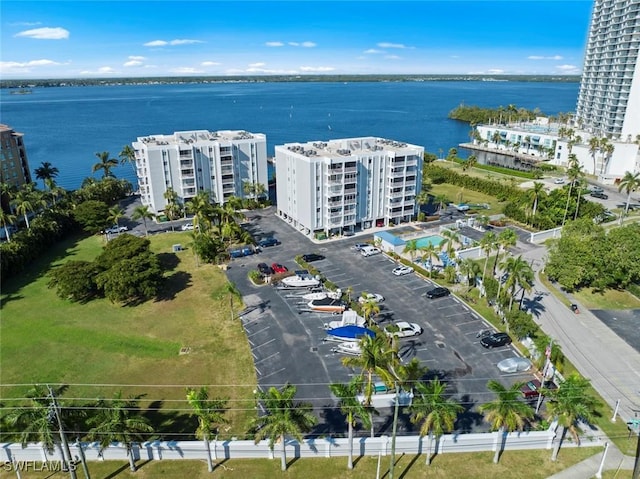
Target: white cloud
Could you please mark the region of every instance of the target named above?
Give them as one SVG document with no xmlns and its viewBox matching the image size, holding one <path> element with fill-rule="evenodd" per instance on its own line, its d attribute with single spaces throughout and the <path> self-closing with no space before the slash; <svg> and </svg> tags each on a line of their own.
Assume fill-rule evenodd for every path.
<svg viewBox="0 0 640 479">
<path fill-rule="evenodd" d="M 275 41 L 269 41 L 271 42 L 266 42 L 265 45 L 269 47 L 280 47 L 284 46 L 284 44 L 283 42 Z"/>
<path fill-rule="evenodd" d="M 532 55 L 527 57 L 527 59 L 532 60 L 553 60 L 558 61 L 563 59 L 563 57 L 559 55 L 549 56 Z"/>
<path fill-rule="evenodd" d="M 128 59 L 132 61 L 142 61 L 146 59 L 146 57 L 142 56 L 135 56 L 131 55 L 127 57 L 129 58 Z"/>
<path fill-rule="evenodd" d="M 118 73 L 118 71 L 113 69 L 114 68 L 107 66 L 103 66 L 105 67 L 101 67 L 96 71 L 88 71 L 90 70 L 81 71 L 80 74 L 87 75 L 109 75 Z"/>
<path fill-rule="evenodd" d="M 205 61 L 201 63 L 201 66 L 206 66 L 204 67 L 211 66 L 215 66 L 220 65 L 220 63 L 211 61 Z"/>
<path fill-rule="evenodd" d="M 4 74 L 15 73 L 27 73 L 31 71 L 33 67 L 42 67 L 60 65 L 64 65 L 61 63 L 46 59 L 40 59 L 38 60 L 33 60 L 26 62 L 8 62 L 4 61 L 0 62 L 0 72 Z"/>
<path fill-rule="evenodd" d="M 132 60 L 124 63 L 123 66 L 128 67 L 142 66 L 143 62 L 136 60 Z"/>
<path fill-rule="evenodd" d="M 381 43 L 377 43 L 377 46 L 381 48 L 390 48 L 403 49 L 408 48 L 406 45 L 386 42 L 379 42 Z"/>
<path fill-rule="evenodd" d="M 565 64 L 566 65 L 560 65 L 556 66 L 556 70 L 557 69 L 564 74 L 579 74 L 581 71 L 579 67 L 578 66 Z"/>
<path fill-rule="evenodd" d="M 391 60 L 397 60 L 401 59 L 401 57 L 396 55 L 387 55 L 383 58 Z"/>
<path fill-rule="evenodd" d="M 170 41 L 160 40 L 156 40 L 148 42 L 143 44 L 143 46 L 150 47 L 160 47 L 170 45 L 180 45 L 200 43 L 205 43 L 199 40 L 185 39 L 175 39 Z"/>
<path fill-rule="evenodd" d="M 505 70 L 501 69 L 490 69 L 486 71 L 488 74 L 497 75 L 504 74 L 505 72 Z"/>
<path fill-rule="evenodd" d="M 365 54 L 379 54 L 386 53 L 382 50 L 373 49 L 369 49 L 363 52 Z"/>
<path fill-rule="evenodd" d="M 308 48 L 312 48 L 316 46 L 317 46 L 316 43 L 308 41 L 306 41 L 301 43 L 299 42 L 288 42 L 289 47 L 290 46 Z"/>
<path fill-rule="evenodd" d="M 191 67 L 180 67 L 169 70 L 170 73 L 181 74 L 200 74 L 204 73 L 204 71 Z"/>
<path fill-rule="evenodd" d="M 266 66 L 266 63 L 260 62 L 256 62 L 258 63 L 253 63 L 248 65 L 249 68 L 260 68 Z"/>
<path fill-rule="evenodd" d="M 321 66 L 317 67 L 307 66 L 302 66 L 299 68 L 301 72 L 328 72 L 335 71 L 335 67 Z"/>
<path fill-rule="evenodd" d="M 39 25 L 42 23 L 40 22 L 12 22 L 14 23 L 9 23 L 10 26 L 18 26 L 23 27 L 28 26 L 26 27 Z"/>
<path fill-rule="evenodd" d="M 44 27 L 35 29 L 27 30 L 20 32 L 15 35 L 17 37 L 24 37 L 36 39 L 45 39 L 52 40 L 69 39 L 69 31 L 63 28 L 59 27 L 52 28 L 48 27 Z"/>
</svg>

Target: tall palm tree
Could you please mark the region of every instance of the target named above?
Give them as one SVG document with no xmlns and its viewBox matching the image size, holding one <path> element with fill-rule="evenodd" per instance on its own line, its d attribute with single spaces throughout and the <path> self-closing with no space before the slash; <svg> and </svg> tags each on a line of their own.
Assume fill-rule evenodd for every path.
<svg viewBox="0 0 640 479">
<path fill-rule="evenodd" d="M 507 228 L 498 234 L 497 238 L 498 250 L 494 263 L 493 268 L 493 275 L 495 276 L 499 259 L 502 253 L 506 253 L 508 247 L 515 246 L 517 239 L 517 235 L 513 229 Z"/>
<path fill-rule="evenodd" d="M 600 149 L 601 147 L 602 160 L 601 165 L 600 174 L 603 174 L 607 168 L 613 154 L 615 150 L 615 146 L 609 142 L 607 138 L 603 138 Z"/>
<path fill-rule="evenodd" d="M 420 211 L 420 207 L 429 203 L 430 197 L 429 193 L 426 189 L 422 189 L 416 196 L 415 200 L 418 207 L 418 211 Z"/>
<path fill-rule="evenodd" d="M 204 442 L 207 453 L 207 463 L 209 472 L 213 472 L 214 466 L 211 456 L 210 441 L 211 435 L 217 432 L 219 426 L 228 422 L 224 416 L 226 408 L 227 401 L 223 399 L 209 399 L 207 388 L 203 386 L 200 389 L 188 388 L 186 396 L 187 401 L 193 410 L 193 414 L 198 418 L 198 427 L 195 434 L 197 438 Z"/>
<path fill-rule="evenodd" d="M 105 152 L 95 153 L 96 156 L 99 160 L 99 162 L 94 164 L 92 168 L 92 173 L 102 170 L 103 174 L 103 178 L 110 177 L 114 176 L 111 170 L 119 164 L 118 160 L 113 158 L 109 158 L 109 152 L 103 151 Z"/>
<path fill-rule="evenodd" d="M 200 191 L 197 195 L 190 200 L 186 205 L 186 210 L 190 213 L 194 215 L 194 227 L 198 227 L 199 231 L 204 233 L 210 229 L 212 219 L 214 212 L 214 208 L 211 202 L 211 192 L 207 191 Z"/>
<path fill-rule="evenodd" d="M 516 382 L 508 389 L 499 382 L 495 380 L 490 380 L 487 384 L 487 389 L 498 396 L 493 401 L 480 405 L 479 410 L 486 414 L 485 419 L 490 422 L 493 430 L 498 430 L 499 434 L 496 440 L 500 442 L 496 446 L 496 450 L 493 461 L 497 465 L 504 446 L 504 436 L 506 432 L 510 432 L 516 430 L 522 430 L 527 419 L 531 419 L 534 414 L 533 409 L 520 400 L 522 383 Z"/>
<path fill-rule="evenodd" d="M 125 145 L 122 150 L 119 154 L 120 162 L 121 165 L 128 164 L 131 166 L 134 172 L 136 171 L 136 165 L 135 150 L 129 145 Z"/>
<path fill-rule="evenodd" d="M 581 166 L 576 155 L 572 154 L 569 154 L 569 167 L 567 171 L 567 176 L 569 180 L 569 186 L 567 195 L 567 199 L 564 216 L 563 215 L 562 227 L 565 224 L 568 213 L 572 191 L 575 181 L 582 176 Z"/>
<path fill-rule="evenodd" d="M 633 174 L 627 170 L 620 182 L 618 190 L 621 191 L 623 190 L 627 193 L 627 197 L 624 212 L 620 217 L 620 224 L 622 224 L 623 220 L 628 214 L 629 207 L 631 199 L 631 193 L 637 190 L 640 186 L 640 173 Z"/>
<path fill-rule="evenodd" d="M 273 450 L 275 442 L 279 441 L 282 447 L 281 468 L 283 472 L 287 469 L 286 450 L 286 435 L 290 435 L 302 442 L 302 434 L 311 430 L 317 421 L 312 412 L 312 405 L 307 403 L 294 403 L 294 397 L 296 393 L 296 387 L 287 383 L 280 390 L 272 386 L 267 392 L 257 392 L 257 399 L 263 403 L 266 414 L 252 420 L 252 427 L 256 429 L 255 438 L 256 443 L 265 438 L 269 438 L 269 447 Z"/>
<path fill-rule="evenodd" d="M 30 225 L 28 215 L 29 213 L 34 211 L 34 198 L 32 185 L 26 183 L 15 195 L 11 203 L 14 210 L 18 215 L 22 215 L 25 221 L 27 228 L 30 229 Z"/>
<path fill-rule="evenodd" d="M 9 225 L 13 225 L 16 221 L 16 216 L 10 213 L 6 212 L 0 206 L 0 227 L 4 228 L 6 238 L 8 242 L 11 242 L 10 231 Z"/>
<path fill-rule="evenodd" d="M 157 216 L 152 212 L 150 211 L 148 205 L 142 205 L 136 207 L 133 212 L 131 218 L 134 220 L 142 219 L 143 221 L 145 232 L 145 236 L 148 236 L 147 220 L 152 220 Z"/>
<path fill-rule="evenodd" d="M 480 241 L 480 245 L 483 251 L 484 250 L 486 254 L 482 277 L 484 282 L 486 275 L 486 273 L 489 257 L 492 251 L 497 248 L 498 244 L 498 239 L 496 235 L 493 231 L 490 231 L 484 235 Z"/>
<path fill-rule="evenodd" d="M 42 180 L 46 189 L 47 185 L 46 180 L 50 180 L 54 179 L 58 176 L 59 172 L 58 168 L 53 166 L 50 162 L 42 162 L 40 167 L 34 169 L 35 177 Z"/>
<path fill-rule="evenodd" d="M 429 272 L 430 278 L 432 278 L 433 266 L 433 260 L 439 259 L 438 250 L 434 244 L 430 243 L 429 244 L 420 248 L 420 250 L 422 253 L 421 260 L 423 264 L 429 261 L 430 265 Z"/>
<path fill-rule="evenodd" d="M 408 409 L 411 414 L 411 423 L 416 424 L 421 423 L 420 430 L 420 437 L 428 436 L 428 447 L 426 457 L 426 464 L 430 466 L 431 460 L 431 453 L 434 436 L 437 442 L 444 432 L 453 430 L 457 416 L 465 410 L 461 405 L 445 396 L 446 384 L 442 383 L 437 379 L 433 379 L 427 383 L 421 382 L 416 383 L 415 388 L 417 394 L 415 394 L 411 405 Z"/>
<path fill-rule="evenodd" d="M 439 204 L 438 205 L 438 210 L 436 211 L 440 212 L 442 211 L 443 207 L 449 204 L 449 200 L 445 194 L 438 194 L 434 199 L 435 203 Z"/>
<path fill-rule="evenodd" d="M 141 396 L 126 398 L 122 398 L 122 392 L 118 391 L 111 400 L 99 399 L 96 405 L 97 413 L 88 419 L 88 425 L 93 426 L 88 433 L 89 439 L 99 443 L 101 452 L 115 442 L 119 442 L 125 444 L 131 472 L 136 472 L 136 467 L 133 452 L 133 443 L 144 441 L 146 435 L 153 433 L 153 428 L 147 419 L 140 414 L 138 403 Z"/>
<path fill-rule="evenodd" d="M 444 240 L 440 245 L 441 250 L 445 250 L 450 257 L 455 251 L 455 245 L 460 242 L 459 236 L 456 232 L 451 230 L 446 229 L 441 232 L 441 234 Z"/>
<path fill-rule="evenodd" d="M 108 220 L 111 224 L 119 226 L 119 220 L 125 216 L 124 211 L 123 209 L 118 206 L 115 206 L 109 209 L 109 213 Z"/>
<path fill-rule="evenodd" d="M 367 300 L 362 305 L 362 313 L 368 325 L 371 326 L 373 316 L 374 316 L 380 313 L 380 306 L 377 301 Z"/>
<path fill-rule="evenodd" d="M 596 169 L 596 156 L 600 149 L 601 142 L 600 138 L 596 137 L 591 137 L 589 140 L 588 144 L 589 148 L 589 153 L 591 154 L 593 161 L 593 174 L 595 175 L 597 170 Z"/>
<path fill-rule="evenodd" d="M 468 285 L 469 285 L 469 290 L 476 286 L 476 281 L 478 277 L 481 273 L 481 269 L 479 264 L 471 258 L 464 258 L 458 265 L 461 273 L 466 276 Z"/>
<path fill-rule="evenodd" d="M 508 274 L 508 278 L 505 283 L 505 287 L 510 291 L 510 295 L 509 310 L 511 310 L 513 303 L 516 290 L 519 286 L 523 288 L 523 291 L 531 288 L 529 284 L 533 281 L 534 274 L 530 264 L 520 256 L 516 257 L 511 256 L 506 258 L 502 265 L 504 271 Z"/>
<path fill-rule="evenodd" d="M 356 422 L 356 418 L 360 419 L 364 427 L 371 428 L 371 417 L 366 407 L 358 400 L 357 396 L 362 392 L 363 384 L 363 380 L 361 376 L 354 376 L 348 384 L 336 383 L 330 384 L 330 390 L 339 400 L 341 411 L 345 414 L 348 427 L 349 452 L 348 457 L 348 469 L 353 469 L 353 429 Z"/>
<path fill-rule="evenodd" d="M 547 410 L 552 417 L 557 417 L 559 426 L 562 428 L 559 438 L 555 445 L 552 455 L 552 461 L 556 460 L 563 440 L 568 429 L 579 446 L 580 443 L 577 423 L 580 421 L 591 421 L 597 412 L 597 408 L 599 403 L 589 392 L 589 380 L 581 377 L 575 373 L 565 378 L 557 390 L 550 390 L 546 392 L 550 400 L 547 406 Z"/>
<path fill-rule="evenodd" d="M 405 244 L 404 253 L 408 253 L 413 263 L 416 254 L 418 250 L 417 240 L 413 239 L 408 241 Z"/>
<path fill-rule="evenodd" d="M 544 187 L 545 189 L 545 184 L 540 182 L 535 182 L 534 180 L 533 187 L 527 191 L 529 198 L 533 201 L 532 212 L 532 217 L 535 217 L 539 201 L 545 194 Z"/>
</svg>

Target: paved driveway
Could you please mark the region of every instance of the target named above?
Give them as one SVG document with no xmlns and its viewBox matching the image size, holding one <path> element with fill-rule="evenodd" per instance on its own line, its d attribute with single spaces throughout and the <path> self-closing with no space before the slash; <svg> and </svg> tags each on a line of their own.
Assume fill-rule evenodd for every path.
<svg viewBox="0 0 640 479">
<path fill-rule="evenodd" d="M 263 389 L 289 382 L 298 385 L 298 399 L 312 402 L 323 422 L 318 433 L 344 430 L 344 420 L 335 408 L 335 399 L 331 395 L 327 384 L 346 381 L 359 371 L 348 370 L 341 363 L 341 355 L 332 351 L 335 343 L 326 342 L 324 323 L 340 318 L 326 313 L 309 312 L 301 296 L 308 291 L 280 290 L 272 286 L 254 286 L 248 281 L 247 272 L 260 262 L 279 262 L 291 269 L 298 267 L 293 260 L 296 255 L 311 252 L 323 254 L 327 259 L 313 263 L 326 277 L 344 290 L 351 286 L 356 297 L 364 291 L 382 294 L 386 299 L 381 305 L 381 313 L 375 320 L 382 326 L 396 320 L 415 322 L 423 326 L 424 332 L 421 336 L 401 340 L 400 355 L 404 362 L 416 357 L 429 368 L 431 377 L 436 375 L 449 381 L 452 393 L 470 410 L 458 421 L 458 430 L 465 432 L 489 429 L 471 408 L 492 399 L 485 386 L 490 378 L 500 379 L 505 385 L 532 378 L 530 374 L 500 374 L 495 365 L 499 360 L 516 355 L 511 347 L 486 350 L 478 344 L 477 331 L 489 328 L 481 318 L 453 296 L 430 300 L 421 295 L 434 285 L 414 274 L 397 277 L 390 272 L 396 264 L 383 254 L 365 258 L 349 248 L 353 243 L 372 238 L 362 237 L 334 240 L 324 244 L 315 244 L 273 214 L 273 209 L 248 214 L 250 222 L 245 226 L 258 236 L 274 236 L 282 241 L 282 245 L 266 248 L 259 255 L 233 260 L 227 276 L 242 290 L 247 305 L 255 308 L 243 316 L 243 323 L 252 348 L 259 386 Z M 378 433 L 389 429 L 390 410 L 377 420 L 376 429 Z M 400 426 L 401 431 L 408 431 L 411 427 L 406 417 Z"/>
</svg>

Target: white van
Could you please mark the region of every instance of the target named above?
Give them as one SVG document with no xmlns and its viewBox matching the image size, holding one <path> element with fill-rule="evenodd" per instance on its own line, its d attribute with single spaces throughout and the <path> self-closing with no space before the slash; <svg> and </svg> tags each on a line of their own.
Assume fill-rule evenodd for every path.
<svg viewBox="0 0 640 479">
<path fill-rule="evenodd" d="M 372 255 L 381 254 L 381 250 L 375 247 L 368 245 L 361 248 L 360 252 L 362 256 L 367 257 Z"/>
</svg>

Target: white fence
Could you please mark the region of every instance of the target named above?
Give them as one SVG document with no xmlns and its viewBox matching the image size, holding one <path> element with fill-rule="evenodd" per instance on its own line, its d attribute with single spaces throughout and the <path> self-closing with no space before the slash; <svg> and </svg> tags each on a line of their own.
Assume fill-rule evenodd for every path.
<svg viewBox="0 0 640 479">
<path fill-rule="evenodd" d="M 531 233 L 530 242 L 533 243 L 540 243 L 547 240 L 547 239 L 558 238 L 561 236 L 562 227 L 552 229 L 534 233 Z"/>
<path fill-rule="evenodd" d="M 203 441 L 156 441 L 133 445 L 133 451 L 135 460 L 206 460 L 206 450 Z M 275 451 L 271 451 L 266 440 L 256 444 L 252 441 L 239 440 L 211 441 L 210 445 L 213 459 L 280 458 L 281 445 L 275 445 Z M 443 435 L 431 450 L 440 454 L 466 452 L 495 451 L 500 439 L 499 433 L 454 434 Z M 348 455 L 348 438 L 310 438 L 300 442 L 293 440 L 287 440 L 286 445 L 287 456 L 291 458 L 340 457 Z M 0 443 L 0 461 L 16 462 L 31 461 L 60 461 L 59 451 L 50 454 L 44 450 L 40 443 L 33 443 L 24 448 L 18 443 Z M 551 449 L 555 436 L 555 428 L 546 431 L 516 432 L 505 435 L 504 442 L 504 450 Z M 388 435 L 378 437 L 354 437 L 354 455 L 360 456 L 390 455 L 391 439 Z M 125 445 L 115 443 L 104 450 L 101 455 L 98 443 L 81 443 L 87 461 L 118 460 L 128 460 Z M 396 440 L 396 453 L 416 454 L 426 452 L 428 438 L 416 436 L 398 436 Z M 70 444 L 71 455 L 78 458 L 80 443 Z M 563 447 L 569 447 L 576 444 L 566 441 Z M 594 442 L 584 441 L 584 445 L 593 446 Z"/>
</svg>

